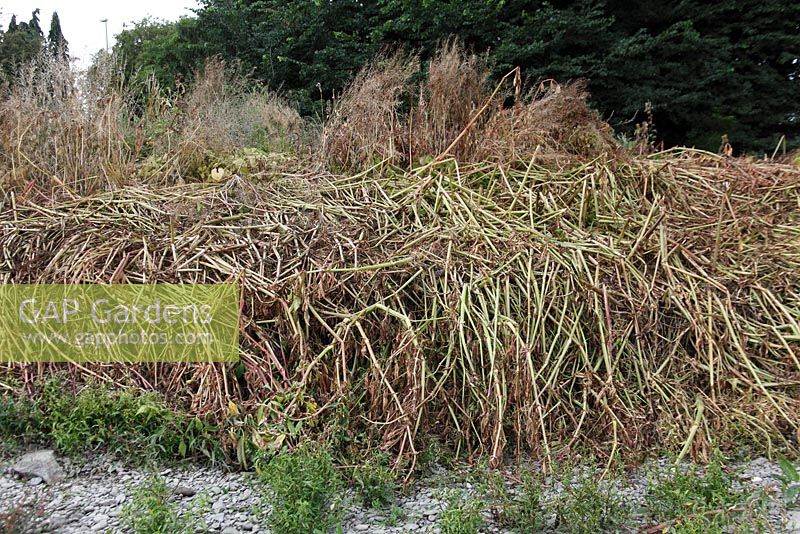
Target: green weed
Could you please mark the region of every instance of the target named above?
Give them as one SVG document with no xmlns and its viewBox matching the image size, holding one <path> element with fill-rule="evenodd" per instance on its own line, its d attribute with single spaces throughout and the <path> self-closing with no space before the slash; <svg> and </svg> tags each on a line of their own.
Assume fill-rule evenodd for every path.
<svg viewBox="0 0 800 534">
<path fill-rule="evenodd" d="M 761 491 L 754 494 L 751 490 L 734 489 L 732 477 L 724 470 L 720 456 L 716 455 L 702 474 L 695 465 L 685 469 L 675 467 L 669 475 L 656 478 L 649 488 L 646 506 L 653 518 L 665 532 L 693 533 L 698 532 L 720 532 L 734 530 L 745 524 L 748 530 L 762 531 L 766 526 L 764 517 L 765 497 Z"/>
<path fill-rule="evenodd" d="M 437 467 L 442 466 L 448 468 L 456 467 L 457 461 L 457 454 L 441 439 L 434 435 L 426 435 L 421 438 L 422 444 L 421 448 L 422 450 L 418 460 L 417 467 L 422 473 L 430 473 Z"/>
<path fill-rule="evenodd" d="M 41 416 L 33 402 L 23 397 L 17 397 L 11 394 L 3 394 L 0 398 L 0 458 L 10 455 L 17 448 L 27 442 L 41 438 L 41 430 L 42 425 Z"/>
<path fill-rule="evenodd" d="M 307 443 L 292 451 L 274 456 L 265 466 L 257 465 L 262 478 L 272 490 L 270 501 L 272 508 L 268 521 L 270 528 L 275 532 L 281 534 L 303 534 L 327 532 L 339 523 L 338 496 L 343 485 L 341 478 L 335 468 L 330 454 L 327 450 Z"/>
<path fill-rule="evenodd" d="M 201 518 L 203 512 L 207 509 L 208 503 L 202 495 L 195 498 L 190 508 L 185 513 L 181 514 L 176 503 L 170 500 L 171 493 L 163 478 L 154 475 L 147 479 L 135 489 L 130 502 L 123 507 L 121 517 L 123 524 L 135 534 L 193 534 L 199 530 L 204 531 L 205 526 Z"/>
<path fill-rule="evenodd" d="M 384 522 L 385 526 L 389 527 L 393 527 L 398 526 L 400 522 L 406 519 L 407 515 L 403 509 L 393 504 Z"/>
<path fill-rule="evenodd" d="M 384 454 L 377 454 L 364 464 L 353 469 L 353 486 L 356 494 L 363 505 L 379 508 L 393 502 L 397 487 L 394 474 L 388 466 L 389 458 Z"/>
<path fill-rule="evenodd" d="M 41 441 L 51 441 L 62 454 L 76 456 L 88 450 L 99 449 L 122 454 L 128 458 L 169 460 L 204 456 L 213 462 L 221 458 L 221 448 L 216 437 L 218 430 L 203 419 L 185 416 L 170 409 L 156 393 L 141 393 L 129 388 L 111 389 L 104 385 L 88 384 L 75 394 L 67 390 L 58 379 L 52 379 L 43 385 L 36 401 L 16 397 L 11 395 L 0 397 L 0 434 L 20 436 Z"/>
<path fill-rule="evenodd" d="M 536 532 L 542 530 L 545 524 L 545 505 L 543 497 L 543 481 L 529 472 L 525 472 L 522 477 L 523 483 L 517 496 L 511 497 L 507 491 L 502 480 L 493 485 L 493 493 L 499 501 L 499 519 L 503 525 L 520 532 Z"/>
<path fill-rule="evenodd" d="M 600 484 L 594 476 L 587 476 L 574 484 L 564 481 L 565 491 L 550 504 L 555 513 L 556 523 L 559 529 L 578 534 L 591 534 L 597 532 L 612 532 L 618 530 L 627 520 L 628 512 L 617 493 L 611 488 Z"/>
<path fill-rule="evenodd" d="M 450 491 L 447 496 L 447 506 L 442 515 L 440 526 L 442 534 L 476 534 L 484 524 L 484 519 L 481 514 L 485 504 L 479 500 L 465 497 L 464 493 L 457 491 Z"/>
<path fill-rule="evenodd" d="M 782 473 L 778 477 L 782 484 L 782 491 L 785 502 L 789 506 L 796 506 L 800 500 L 800 472 L 795 465 L 785 458 L 779 458 L 779 464 Z"/>
</svg>

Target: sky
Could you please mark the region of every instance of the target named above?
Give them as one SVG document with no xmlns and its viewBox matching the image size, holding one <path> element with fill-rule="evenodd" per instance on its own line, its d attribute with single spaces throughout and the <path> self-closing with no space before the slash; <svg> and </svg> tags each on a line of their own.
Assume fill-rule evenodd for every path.
<svg viewBox="0 0 800 534">
<path fill-rule="evenodd" d="M 199 7 L 197 0 L 109 0 L 105 1 L 45 0 L 1 0 L 0 5 L 0 23 L 5 30 L 12 14 L 16 14 L 18 21 L 29 21 L 33 9 L 40 8 L 40 24 L 46 37 L 53 11 L 57 11 L 63 33 L 68 42 L 70 55 L 77 59 L 78 66 L 86 68 L 89 64 L 93 55 L 106 46 L 105 25 L 100 19 L 108 19 L 108 46 L 113 47 L 115 35 L 123 30 L 125 24 L 129 25 L 148 16 L 165 20 L 176 20 L 182 16 L 192 15 L 191 8 Z"/>
</svg>

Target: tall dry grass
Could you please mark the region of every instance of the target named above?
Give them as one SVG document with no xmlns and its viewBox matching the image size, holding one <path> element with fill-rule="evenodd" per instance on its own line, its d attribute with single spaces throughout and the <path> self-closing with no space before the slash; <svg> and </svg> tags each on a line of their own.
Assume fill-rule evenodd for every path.
<svg viewBox="0 0 800 534">
<path fill-rule="evenodd" d="M 222 156 L 233 153 L 239 149 L 256 147 L 264 151 L 295 152 L 306 142 L 305 135 L 306 127 L 299 114 L 276 95 L 259 87 L 243 73 L 239 67 L 226 65 L 220 58 L 210 58 L 194 81 L 175 103 L 178 112 L 177 123 L 177 143 L 171 143 L 163 136 L 154 140 L 157 145 L 156 151 L 164 165 L 162 172 L 177 180 L 188 175 L 202 175 Z"/>
<path fill-rule="evenodd" d="M 321 147 L 319 154 L 325 166 L 335 165 L 350 168 L 375 159 L 402 159 L 401 146 L 396 142 L 402 130 L 398 110 L 409 89 L 410 79 L 420 66 L 418 58 L 400 53 L 382 55 L 358 73 L 334 105 L 331 116 L 323 127 L 320 143 Z"/>
<path fill-rule="evenodd" d="M 398 53 L 381 56 L 363 70 L 344 91 L 323 128 L 320 155 L 323 162 L 336 168 L 357 169 L 385 159 L 399 166 L 413 166 L 426 159 L 451 157 L 461 162 L 499 161 L 514 162 L 528 159 L 535 154 L 542 158 L 564 156 L 568 159 L 588 160 L 603 154 L 619 154 L 619 148 L 608 125 L 587 104 L 587 95 L 582 82 L 564 86 L 548 81 L 524 93 L 519 75 L 507 77 L 497 86 L 490 82 L 490 71 L 485 58 L 468 53 L 455 39 L 444 43 L 422 73 L 418 58 Z M 503 105 L 510 99 L 515 103 L 509 107 Z"/>
<path fill-rule="evenodd" d="M 237 69 L 216 58 L 211 58 L 186 89 L 170 93 L 165 91 L 152 79 L 137 87 L 126 86 L 121 77 L 122 70 L 112 57 L 101 56 L 86 75 L 77 75 L 69 64 L 44 54 L 23 70 L 20 79 L 10 87 L 0 101 L 0 185 L 25 191 L 37 190 L 42 196 L 77 195 L 117 188 L 130 183 L 158 183 L 164 185 L 208 178 L 209 171 L 224 157 L 241 149 L 254 147 L 263 151 L 295 152 L 306 142 L 306 127 L 299 115 L 276 95 L 253 84 Z"/>
<path fill-rule="evenodd" d="M 133 132 L 132 126 L 123 120 L 127 111 L 127 94 L 114 83 L 115 66 L 109 61 L 100 61 L 91 75 L 78 78 L 68 63 L 55 59 L 48 54 L 43 54 L 21 71 L 20 77 L 0 102 L 0 184 L 26 190 L 37 188 L 49 190 L 54 187 L 73 195 L 121 185 L 130 173 L 134 157 L 133 147 L 127 140 Z"/>
</svg>

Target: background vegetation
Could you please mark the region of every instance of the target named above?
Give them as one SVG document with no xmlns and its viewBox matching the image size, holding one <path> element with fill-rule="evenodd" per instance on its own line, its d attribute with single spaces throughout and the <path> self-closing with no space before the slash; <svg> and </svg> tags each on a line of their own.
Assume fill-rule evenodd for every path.
<svg viewBox="0 0 800 534">
<path fill-rule="evenodd" d="M 321 114 L 321 100 L 330 100 L 382 48 L 401 48 L 418 53 L 423 60 L 430 59 L 443 38 L 456 35 L 474 52 L 488 54 L 493 74 L 500 77 L 518 65 L 529 81 L 586 79 L 592 105 L 618 130 L 632 134 L 636 123 L 642 122 L 646 102 L 651 102 L 659 139 L 670 145 L 685 145 L 717 150 L 724 134 L 738 151 L 771 152 L 784 135 L 790 147 L 800 144 L 799 98 L 800 92 L 800 4 L 775 0 L 728 0 L 710 3 L 697 0 L 621 2 L 612 0 L 542 1 L 503 0 L 431 1 L 374 0 L 291 1 L 204 0 L 195 18 L 167 24 L 145 21 L 122 35 L 113 52 L 128 59 L 130 72 L 154 72 L 165 86 L 187 77 L 211 54 L 238 61 L 268 86 L 285 92 L 305 114 Z"/>
<path fill-rule="evenodd" d="M 789 148 L 800 146 L 800 62 L 800 4 L 775 0 L 728 0 L 711 3 L 695 0 L 621 2 L 612 0 L 542 1 L 502 0 L 328 1 L 294 0 L 203 0 L 195 16 L 170 23 L 146 19 L 118 35 L 113 54 L 125 60 L 127 84 L 155 75 L 161 86 L 175 89 L 203 68 L 206 58 L 217 55 L 228 62 L 237 61 L 259 81 L 286 94 L 303 115 L 325 115 L 325 105 L 382 49 L 406 49 L 427 62 L 446 36 L 457 36 L 472 52 L 487 54 L 493 76 L 502 76 L 518 65 L 529 82 L 586 80 L 592 104 L 617 131 L 631 135 L 650 109 L 658 129 L 656 138 L 667 146 L 682 145 L 718 150 L 723 134 L 737 151 L 772 152 L 783 139 Z M 35 12 L 29 23 L 13 23 L 0 38 L 0 56 L 7 76 L 15 66 L 34 56 L 36 47 L 46 41 L 51 48 L 64 39 L 52 31 L 45 40 Z"/>
</svg>

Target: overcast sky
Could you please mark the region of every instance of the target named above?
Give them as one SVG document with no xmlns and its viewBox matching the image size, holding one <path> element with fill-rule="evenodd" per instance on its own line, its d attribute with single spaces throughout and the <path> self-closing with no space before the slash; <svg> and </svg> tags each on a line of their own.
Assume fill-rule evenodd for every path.
<svg viewBox="0 0 800 534">
<path fill-rule="evenodd" d="M 48 31 L 53 10 L 58 12 L 63 33 L 68 42 L 71 56 L 79 58 L 79 65 L 83 67 L 88 65 L 92 55 L 105 46 L 105 25 L 99 20 L 108 19 L 109 46 L 113 47 L 115 35 L 123 29 L 123 24 L 139 21 L 148 16 L 168 20 L 176 20 L 182 16 L 192 14 L 190 9 L 198 6 L 197 0 L 109 0 L 105 1 L 29 0 L 1 0 L 0 5 L 0 23 L 5 31 L 12 14 L 16 14 L 18 21 L 29 21 L 33 9 L 40 8 L 40 24 L 46 37 Z"/>
</svg>

